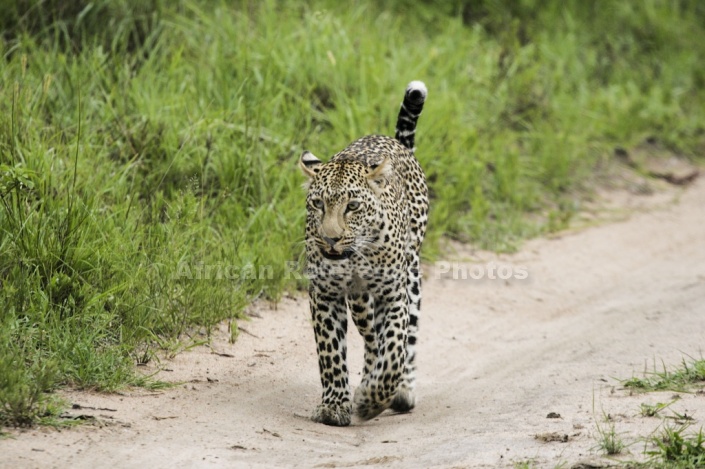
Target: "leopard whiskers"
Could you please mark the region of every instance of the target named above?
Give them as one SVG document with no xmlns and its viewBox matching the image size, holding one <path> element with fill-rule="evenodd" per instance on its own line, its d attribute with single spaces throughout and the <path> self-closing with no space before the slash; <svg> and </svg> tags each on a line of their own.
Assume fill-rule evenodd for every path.
<svg viewBox="0 0 705 469">
<path fill-rule="evenodd" d="M 365 263 L 364 267 L 372 269 L 373 265 L 369 260 L 363 250 L 360 249 L 360 246 L 356 245 L 357 244 L 353 244 L 348 248 L 354 253 Z"/>
<path fill-rule="evenodd" d="M 380 248 L 384 248 L 384 244 L 380 240 L 379 236 L 375 235 L 372 235 L 363 237 L 357 240 L 357 243 L 363 246 L 370 246 Z"/>
</svg>

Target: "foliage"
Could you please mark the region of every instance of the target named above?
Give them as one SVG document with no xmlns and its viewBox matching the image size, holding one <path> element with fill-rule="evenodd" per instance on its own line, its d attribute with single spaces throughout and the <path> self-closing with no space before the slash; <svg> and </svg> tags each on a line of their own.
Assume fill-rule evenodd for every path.
<svg viewBox="0 0 705 469">
<path fill-rule="evenodd" d="M 645 467 L 671 469 L 695 469 L 705 466 L 705 435 L 702 429 L 695 433 L 687 434 L 688 424 L 677 427 L 667 426 L 649 439 L 654 449 L 645 452 L 651 457 Z"/>
<path fill-rule="evenodd" d="M 662 371 L 656 371 L 645 373 L 644 378 L 635 377 L 622 381 L 625 387 L 643 391 L 687 391 L 696 386 L 705 384 L 705 359 L 694 360 L 690 363 L 684 359 L 680 367 L 673 370 L 667 370 L 665 364 Z"/>
</svg>

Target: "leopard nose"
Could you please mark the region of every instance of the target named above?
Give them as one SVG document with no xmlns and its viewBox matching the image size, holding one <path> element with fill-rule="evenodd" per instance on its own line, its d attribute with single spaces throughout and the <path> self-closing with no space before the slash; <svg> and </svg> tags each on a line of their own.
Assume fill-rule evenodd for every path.
<svg viewBox="0 0 705 469">
<path fill-rule="evenodd" d="M 340 241 L 341 238 L 340 237 L 334 238 L 323 236 L 323 240 L 331 247 L 334 247 L 337 242 Z"/>
</svg>

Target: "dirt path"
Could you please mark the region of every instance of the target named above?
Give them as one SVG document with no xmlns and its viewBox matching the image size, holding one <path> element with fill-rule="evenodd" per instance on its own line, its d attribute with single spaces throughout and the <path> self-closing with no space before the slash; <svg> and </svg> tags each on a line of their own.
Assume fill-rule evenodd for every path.
<svg viewBox="0 0 705 469">
<path fill-rule="evenodd" d="M 427 267 L 419 349 L 419 405 L 411 415 L 382 414 L 378 419 L 344 428 L 332 428 L 310 422 L 307 416 L 318 401 L 319 385 L 306 299 L 285 299 L 273 311 L 260 306 L 235 345 L 228 345 L 223 331 L 212 346 L 221 356 L 204 347 L 177 356 L 162 377 L 188 383 L 157 394 L 138 391 L 116 396 L 68 393 L 69 402 L 100 409 L 73 409 L 71 413 L 96 415 L 103 425 L 89 425 L 70 430 L 33 429 L 0 441 L 1 468 L 261 467 L 513 467 L 516 462 L 532 460 L 536 467 L 572 466 L 580 461 L 600 459 L 596 446 L 597 424 L 603 425 L 603 415 L 611 414 L 616 430 L 626 442 L 634 442 L 655 430 L 662 420 L 639 416 L 640 403 L 669 402 L 673 393 L 630 396 L 614 378 L 629 378 L 662 363 L 676 366 L 685 355 L 701 359 L 705 342 L 705 184 L 699 180 L 674 204 L 630 217 L 628 221 L 592 228 L 556 239 L 530 241 L 520 253 L 511 256 L 457 255 L 471 262 L 456 264 L 457 270 L 468 267 L 468 280 L 453 279 L 453 265 L 441 263 Z M 705 395 L 684 394 L 670 409 L 695 416 L 697 428 L 705 422 Z M 355 331 L 350 353 L 352 371 L 361 369 L 361 343 Z M 525 280 L 488 279 L 491 261 L 503 276 L 529 274 Z M 543 442 L 534 435 L 553 432 L 566 441 Z M 642 452 L 643 442 L 629 447 L 632 459 Z M 478 276 L 480 267 L 486 271 L 484 280 L 473 280 L 469 275 Z M 548 412 L 560 413 L 560 418 L 547 419 Z"/>
</svg>

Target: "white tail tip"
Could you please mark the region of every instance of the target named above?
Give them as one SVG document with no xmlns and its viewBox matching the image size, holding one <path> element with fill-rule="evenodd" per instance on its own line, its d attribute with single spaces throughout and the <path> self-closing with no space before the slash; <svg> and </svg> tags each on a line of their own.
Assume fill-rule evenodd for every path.
<svg viewBox="0 0 705 469">
<path fill-rule="evenodd" d="M 414 90 L 418 91 L 423 95 L 424 99 L 427 97 L 427 89 L 425 84 L 421 81 L 416 80 L 411 82 L 407 85 L 406 92 L 407 93 Z"/>
</svg>

